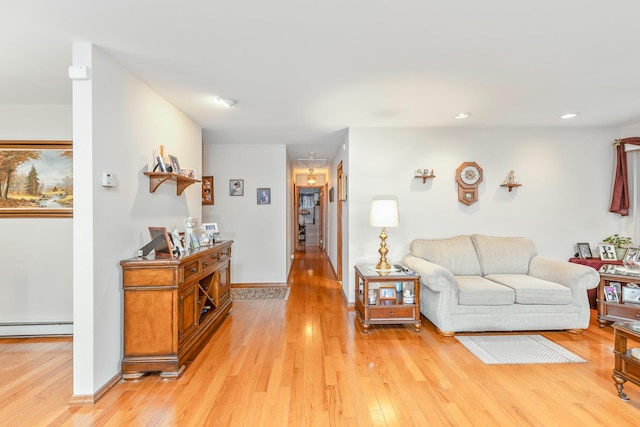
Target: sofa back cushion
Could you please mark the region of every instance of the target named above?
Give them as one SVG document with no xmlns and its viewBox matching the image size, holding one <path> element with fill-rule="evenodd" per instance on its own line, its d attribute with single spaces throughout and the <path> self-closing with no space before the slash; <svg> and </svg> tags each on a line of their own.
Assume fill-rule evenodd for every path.
<svg viewBox="0 0 640 427">
<path fill-rule="evenodd" d="M 417 239 L 412 242 L 410 246 L 410 251 L 412 255 L 419 257 L 443 267 L 450 271 L 454 276 L 461 275 L 481 275 L 481 270 L 476 251 L 472 242 L 470 236 L 459 236 L 445 239 Z"/>
<path fill-rule="evenodd" d="M 528 274 L 530 259 L 537 255 L 537 251 L 531 239 L 523 237 L 497 237 L 474 234 L 471 237 L 476 249 L 483 275 L 496 274 Z"/>
</svg>

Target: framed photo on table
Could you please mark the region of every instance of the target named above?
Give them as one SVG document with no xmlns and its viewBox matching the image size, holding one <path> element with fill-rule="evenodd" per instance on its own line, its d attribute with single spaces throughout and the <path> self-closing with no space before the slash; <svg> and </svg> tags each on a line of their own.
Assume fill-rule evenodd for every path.
<svg viewBox="0 0 640 427">
<path fill-rule="evenodd" d="M 599 251 L 600 259 L 604 261 L 616 261 L 617 259 L 615 249 L 613 245 L 611 244 L 600 244 L 598 247 Z"/>
<path fill-rule="evenodd" d="M 623 302 L 628 303 L 640 304 L 640 288 L 636 288 L 628 286 L 626 286 L 622 288 L 622 298 Z"/>
<path fill-rule="evenodd" d="M 637 266 L 638 264 L 639 259 L 640 255 L 640 248 L 628 248 L 626 252 L 622 261 L 624 266 Z"/>
<path fill-rule="evenodd" d="M 608 302 L 613 302 L 617 303 L 619 302 L 618 297 L 618 295 L 614 286 L 605 286 L 604 289 L 605 296 L 605 300 Z"/>
<path fill-rule="evenodd" d="M 577 246 L 579 258 L 583 259 L 587 259 L 592 257 L 592 255 L 590 247 L 588 243 L 577 243 Z"/>
<path fill-rule="evenodd" d="M 394 286 L 380 286 L 379 289 L 379 298 L 381 301 L 386 300 L 391 300 L 395 301 L 397 298 L 396 291 L 396 287 Z"/>
</svg>

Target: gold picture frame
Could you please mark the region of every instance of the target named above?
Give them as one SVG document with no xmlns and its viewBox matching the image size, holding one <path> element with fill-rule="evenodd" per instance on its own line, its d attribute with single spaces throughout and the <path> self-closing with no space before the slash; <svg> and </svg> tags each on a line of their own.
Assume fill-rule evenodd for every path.
<svg viewBox="0 0 640 427">
<path fill-rule="evenodd" d="M 61 218 L 69 218 L 73 216 L 73 153 L 71 141 L 15 140 L 0 141 L 0 217 Z"/>
</svg>

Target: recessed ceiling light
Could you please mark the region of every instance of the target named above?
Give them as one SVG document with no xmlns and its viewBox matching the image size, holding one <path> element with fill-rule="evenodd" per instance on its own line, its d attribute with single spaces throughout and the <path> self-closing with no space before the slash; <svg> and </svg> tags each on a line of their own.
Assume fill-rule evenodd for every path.
<svg viewBox="0 0 640 427">
<path fill-rule="evenodd" d="M 454 118 L 459 119 L 463 119 L 467 118 L 472 114 L 470 113 L 459 113 L 455 115 L 454 114 Z"/>
<path fill-rule="evenodd" d="M 229 98 L 219 97 L 218 96 L 217 101 L 220 103 L 225 106 L 230 108 L 236 104 L 237 104 L 237 101 L 234 100 Z"/>
<path fill-rule="evenodd" d="M 561 116 L 559 117 L 562 119 L 568 119 L 575 118 L 575 117 L 580 114 L 577 112 L 573 113 L 568 113 Z"/>
</svg>

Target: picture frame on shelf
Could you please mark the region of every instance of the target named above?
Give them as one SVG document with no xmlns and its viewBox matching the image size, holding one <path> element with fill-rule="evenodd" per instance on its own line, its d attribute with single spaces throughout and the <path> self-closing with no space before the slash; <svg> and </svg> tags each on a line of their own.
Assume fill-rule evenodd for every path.
<svg viewBox="0 0 640 427">
<path fill-rule="evenodd" d="M 577 243 L 578 254 L 580 259 L 585 259 L 592 258 L 592 254 L 591 252 L 590 245 L 587 243 Z"/>
<path fill-rule="evenodd" d="M 622 288 L 622 301 L 626 303 L 640 304 L 640 288 L 626 286 Z"/>
<path fill-rule="evenodd" d="M 613 302 L 617 303 L 619 302 L 617 293 L 615 287 L 611 286 L 605 286 L 604 288 L 605 300 L 608 302 Z"/>
<path fill-rule="evenodd" d="M 180 171 L 182 176 L 186 176 L 186 177 L 195 179 L 195 170 L 190 168 L 181 168 Z"/>
<path fill-rule="evenodd" d="M 615 291 L 617 294 L 621 294 L 621 283 L 619 282 L 609 282 L 609 286 L 610 286 L 614 287 Z"/>
<path fill-rule="evenodd" d="M 202 205 L 214 205 L 214 176 L 202 176 Z"/>
<path fill-rule="evenodd" d="M 380 286 L 379 289 L 379 299 L 382 301 L 387 300 L 391 300 L 395 301 L 397 298 L 397 291 L 395 286 Z"/>
<path fill-rule="evenodd" d="M 604 261 L 615 261 L 618 259 L 617 258 L 614 245 L 610 244 L 599 244 L 598 247 L 600 259 Z"/>
<path fill-rule="evenodd" d="M 257 204 L 260 205 L 267 205 L 271 204 L 271 189 L 269 188 L 258 188 L 257 191 Z"/>
<path fill-rule="evenodd" d="M 242 179 L 232 179 L 230 180 L 229 181 L 229 195 L 232 196 L 244 196 L 244 180 Z"/>
<path fill-rule="evenodd" d="M 172 168 L 173 173 L 180 175 L 181 173 L 181 169 L 177 157 L 172 155 L 169 155 L 169 158 L 171 162 Z"/>
<path fill-rule="evenodd" d="M 155 169 L 154 167 L 154 172 L 157 168 L 158 170 L 158 172 L 167 173 L 168 171 L 167 166 L 164 162 L 163 158 L 160 156 L 156 156 L 157 163 Z"/>
</svg>

